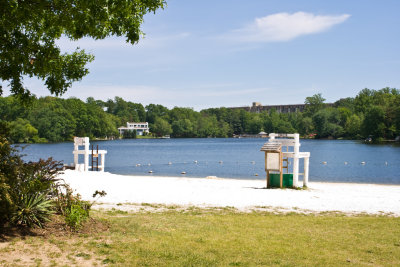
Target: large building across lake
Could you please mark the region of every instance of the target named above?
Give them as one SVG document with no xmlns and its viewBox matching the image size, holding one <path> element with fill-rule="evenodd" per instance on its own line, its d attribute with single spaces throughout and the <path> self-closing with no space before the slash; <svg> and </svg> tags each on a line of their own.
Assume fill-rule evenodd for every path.
<svg viewBox="0 0 400 267">
<path fill-rule="evenodd" d="M 123 126 L 118 128 L 119 134 L 122 135 L 127 131 L 136 131 L 137 135 L 142 135 L 145 133 L 149 133 L 149 127 L 148 122 L 127 122 L 127 127 L 123 127 Z"/>
<path fill-rule="evenodd" d="M 269 111 L 273 109 L 274 109 L 279 113 L 286 113 L 303 112 L 305 108 L 306 104 L 298 104 L 278 105 L 262 105 L 261 103 L 257 102 L 253 102 L 252 106 L 234 107 L 230 107 L 230 109 L 243 109 L 250 112 L 259 113 L 263 111 Z M 327 103 L 324 105 L 330 106 L 334 105 L 333 104 L 333 103 Z"/>
</svg>

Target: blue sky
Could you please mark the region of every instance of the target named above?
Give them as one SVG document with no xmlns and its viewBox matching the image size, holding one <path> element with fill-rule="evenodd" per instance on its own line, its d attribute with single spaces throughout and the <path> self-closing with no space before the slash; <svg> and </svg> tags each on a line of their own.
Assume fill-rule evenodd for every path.
<svg viewBox="0 0 400 267">
<path fill-rule="evenodd" d="M 256 101 L 266 105 L 304 103 L 304 98 L 320 92 L 329 103 L 348 96 L 354 97 L 362 88 L 380 89 L 386 86 L 400 88 L 400 1 L 394 0 L 371 1 L 365 0 L 329 1 L 275 0 L 250 0 L 246 1 L 232 0 L 197 1 L 191 0 L 169 0 L 165 9 L 146 16 L 142 29 L 147 35 L 136 46 L 128 45 L 123 38 L 110 38 L 100 41 L 86 39 L 71 43 L 63 38 L 59 43 L 63 50 L 71 50 L 78 46 L 95 55 L 95 61 L 89 65 L 90 74 L 71 88 L 63 97 L 75 96 L 84 100 L 88 97 L 105 100 L 119 96 L 127 100 L 144 104 L 154 103 L 170 107 L 192 107 L 196 110 L 212 107 L 246 106 Z M 40 81 L 26 80 L 26 85 L 38 96 L 49 94 Z"/>
</svg>

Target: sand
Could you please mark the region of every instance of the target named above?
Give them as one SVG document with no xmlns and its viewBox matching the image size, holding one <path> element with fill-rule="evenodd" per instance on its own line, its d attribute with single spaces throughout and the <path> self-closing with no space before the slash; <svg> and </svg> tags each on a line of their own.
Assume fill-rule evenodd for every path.
<svg viewBox="0 0 400 267">
<path fill-rule="evenodd" d="M 180 177 L 130 176 L 118 175 L 105 172 L 80 172 L 68 170 L 59 176 L 66 181 L 85 200 L 93 200 L 92 195 L 97 190 L 104 190 L 108 194 L 99 200 L 103 204 L 94 206 L 98 208 L 113 208 L 129 210 L 134 210 L 144 203 L 169 205 L 205 207 L 233 207 L 240 211 L 267 210 L 282 212 L 294 211 L 299 212 L 341 212 L 351 214 L 365 213 L 372 214 L 388 214 L 394 216 L 400 216 L 400 185 L 385 185 L 367 184 L 310 182 L 308 190 L 278 189 L 265 189 L 265 180 L 252 180 L 192 178 Z"/>
</svg>

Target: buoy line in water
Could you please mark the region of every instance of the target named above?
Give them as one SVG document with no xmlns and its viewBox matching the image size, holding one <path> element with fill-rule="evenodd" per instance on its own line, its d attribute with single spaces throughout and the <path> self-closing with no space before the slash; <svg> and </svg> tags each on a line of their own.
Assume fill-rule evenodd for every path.
<svg viewBox="0 0 400 267">
<path fill-rule="evenodd" d="M 166 165 L 171 168 L 177 168 L 177 166 L 181 166 L 180 169 L 176 170 L 176 175 L 183 175 L 190 174 L 192 172 L 191 168 L 203 168 L 206 166 L 213 166 L 217 168 L 231 168 L 235 166 L 241 166 L 241 168 L 248 168 L 248 176 L 259 176 L 259 169 L 261 165 L 264 169 L 264 162 L 257 163 L 256 161 L 215 161 L 217 160 L 211 161 L 188 160 L 190 161 L 177 162 L 169 161 L 165 163 L 157 163 L 155 164 L 146 162 L 133 164 L 133 166 L 141 169 L 143 173 L 154 174 L 159 172 L 158 167 Z M 393 163 L 383 162 L 359 161 L 348 161 L 338 162 L 320 161 L 318 162 L 309 162 L 314 165 L 317 164 L 324 167 L 331 168 L 337 166 L 343 165 L 349 168 L 365 168 L 373 166 L 384 166 L 389 168 L 395 166 Z M 288 164 L 290 167 L 293 163 L 293 159 L 289 158 Z M 302 163 L 300 163 L 300 168 L 302 168 Z M 182 167 L 187 166 L 189 167 Z"/>
<path fill-rule="evenodd" d="M 187 164 L 204 165 L 213 164 L 213 163 L 217 164 L 222 165 L 225 163 L 246 164 L 251 165 L 255 165 L 257 164 L 256 161 L 243 162 L 235 161 L 207 161 L 201 162 L 196 160 L 190 163 L 186 162 L 171 162 L 154 164 L 152 163 L 137 163 L 132 166 L 139 167 L 155 166 L 160 165 L 172 165 Z"/>
<path fill-rule="evenodd" d="M 156 164 L 150 163 L 137 163 L 132 166 L 137 167 L 144 168 L 143 173 L 147 172 L 148 174 L 152 174 L 157 173 L 157 166 L 162 166 L 185 165 L 192 164 L 196 166 L 205 166 L 213 163 L 217 166 L 223 167 L 225 162 L 221 160 L 222 161 L 207 161 L 201 162 L 197 160 L 194 160 L 190 162 L 174 162 L 170 161 L 166 163 L 160 163 Z M 227 161 L 228 165 L 229 165 L 229 163 L 238 165 L 241 164 L 241 165 L 245 164 L 254 168 L 254 165 L 256 165 L 256 161 L 243 162 L 235 161 Z M 185 170 L 184 170 L 176 172 L 181 174 L 182 175 L 186 175 L 187 171 Z M 251 174 L 249 173 L 250 176 L 260 176 L 258 175 L 260 174 L 256 173 Z M 149 170 L 146 170 L 146 168 L 152 166 L 153 168 Z M 250 169 L 250 171 L 253 170 L 253 171 L 256 169 Z"/>
<path fill-rule="evenodd" d="M 384 163 L 380 163 L 372 162 L 372 163 L 364 161 L 352 163 L 347 161 L 343 162 L 344 165 L 353 165 L 351 166 L 358 165 L 368 165 L 377 166 L 382 165 L 389 166 L 394 164 L 389 164 L 386 160 Z M 323 165 L 332 165 L 332 164 L 326 161 L 323 161 L 319 163 Z M 333 165 L 338 165 L 342 163 L 335 162 Z"/>
</svg>

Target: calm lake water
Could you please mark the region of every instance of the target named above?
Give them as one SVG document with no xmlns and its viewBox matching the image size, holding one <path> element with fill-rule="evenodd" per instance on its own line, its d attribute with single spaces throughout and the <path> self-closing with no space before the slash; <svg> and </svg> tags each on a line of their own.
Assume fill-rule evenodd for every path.
<svg viewBox="0 0 400 267">
<path fill-rule="evenodd" d="M 265 179 L 264 160 L 264 153 L 259 151 L 266 139 L 255 139 L 215 138 L 213 139 L 140 139 L 105 141 L 92 142 L 95 146 L 99 144 L 99 149 L 104 149 L 108 151 L 106 158 L 106 171 L 117 174 L 132 175 L 153 175 L 199 177 L 213 176 L 222 177 L 229 177 L 241 179 Z M 301 140 L 300 151 L 311 152 L 310 163 L 310 181 L 346 182 L 386 184 L 400 184 L 400 146 L 392 144 L 378 145 L 363 144 L 357 141 L 341 140 Z M 27 146 L 23 152 L 26 160 L 35 160 L 52 156 L 55 160 L 61 160 L 68 164 L 73 162 L 73 143 L 59 143 L 55 144 L 34 144 Z M 182 171 L 186 171 L 186 175 L 181 175 Z M 151 170 L 154 174 L 148 174 Z M 299 165 L 302 166 L 302 159 Z M 365 162 L 364 166 L 361 162 Z"/>
</svg>

